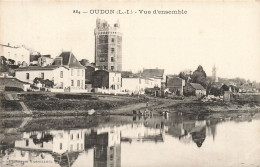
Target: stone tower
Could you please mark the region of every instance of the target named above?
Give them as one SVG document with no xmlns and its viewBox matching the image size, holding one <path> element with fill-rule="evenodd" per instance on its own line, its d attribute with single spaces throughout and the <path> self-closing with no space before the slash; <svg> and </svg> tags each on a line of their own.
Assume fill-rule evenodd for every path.
<svg viewBox="0 0 260 167">
<path fill-rule="evenodd" d="M 96 23 L 96 27 L 94 31 L 95 37 L 95 65 L 103 69 L 115 71 L 122 71 L 122 34 L 120 31 L 120 26 L 119 21 L 112 26 L 109 25 L 106 20 L 101 20 L 97 17 Z"/>
<path fill-rule="evenodd" d="M 212 81 L 213 83 L 218 82 L 218 78 L 216 73 L 217 69 L 216 70 L 215 64 L 212 69 Z"/>
</svg>

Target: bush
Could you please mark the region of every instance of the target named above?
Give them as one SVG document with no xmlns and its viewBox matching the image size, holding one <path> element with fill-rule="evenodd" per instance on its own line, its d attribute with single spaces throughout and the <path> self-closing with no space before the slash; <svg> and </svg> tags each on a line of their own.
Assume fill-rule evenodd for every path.
<svg viewBox="0 0 260 167">
<path fill-rule="evenodd" d="M 2 112 L 3 111 L 22 111 L 22 108 L 19 102 L 10 100 L 1 100 L 0 107 Z"/>
<path fill-rule="evenodd" d="M 82 99 L 93 100 L 97 100 L 97 98 L 92 96 L 93 95 L 83 94 L 56 94 L 56 96 L 54 97 L 61 99 L 78 99 L 78 100 Z"/>
<path fill-rule="evenodd" d="M 23 89 L 16 87 L 11 87 L 5 86 L 5 91 L 11 91 L 22 92 L 23 90 Z"/>
</svg>

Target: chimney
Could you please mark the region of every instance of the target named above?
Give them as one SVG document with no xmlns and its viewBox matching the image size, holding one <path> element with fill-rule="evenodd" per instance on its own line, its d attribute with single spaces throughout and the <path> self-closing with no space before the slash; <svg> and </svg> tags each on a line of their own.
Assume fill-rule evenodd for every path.
<svg viewBox="0 0 260 167">
<path fill-rule="evenodd" d="M 62 57 L 56 57 L 54 61 L 54 65 L 61 66 L 64 64 L 62 63 L 63 61 Z"/>
</svg>

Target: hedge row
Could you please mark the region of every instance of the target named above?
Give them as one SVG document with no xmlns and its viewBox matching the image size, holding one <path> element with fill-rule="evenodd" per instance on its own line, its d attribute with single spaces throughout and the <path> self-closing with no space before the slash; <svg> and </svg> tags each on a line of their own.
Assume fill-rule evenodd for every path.
<svg viewBox="0 0 260 167">
<path fill-rule="evenodd" d="M 123 105 L 126 102 L 115 101 L 111 102 L 101 101 L 55 101 L 48 100 L 44 101 L 31 101 L 26 102 L 26 105 L 32 110 L 44 111 L 59 110 L 73 110 L 71 111 L 78 110 L 85 110 L 94 109 L 96 110 L 109 109 Z"/>
</svg>

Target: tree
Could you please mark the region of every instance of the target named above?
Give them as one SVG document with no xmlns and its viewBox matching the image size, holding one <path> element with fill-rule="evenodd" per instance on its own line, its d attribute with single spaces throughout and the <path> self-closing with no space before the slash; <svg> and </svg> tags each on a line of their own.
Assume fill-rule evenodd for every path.
<svg viewBox="0 0 260 167">
<path fill-rule="evenodd" d="M 221 95 L 222 94 L 223 96 L 225 91 L 229 91 L 229 87 L 225 84 L 221 86 L 223 87 L 220 88 Z"/>
<path fill-rule="evenodd" d="M 89 65 L 89 60 L 85 59 L 83 59 L 79 61 L 81 65 L 85 66 L 88 65 Z"/>
<path fill-rule="evenodd" d="M 201 65 L 200 64 L 196 70 L 195 70 L 191 76 L 191 82 L 194 83 L 198 83 L 202 85 L 204 87 L 208 86 L 207 85 L 206 78 L 207 76 Z"/>
<path fill-rule="evenodd" d="M 191 78 L 192 71 L 190 69 L 186 69 L 186 70 L 180 72 L 178 76 L 180 78 L 184 79 L 186 83 L 188 80 L 190 76 Z"/>
<path fill-rule="evenodd" d="M 15 64 L 15 60 L 11 59 L 9 59 L 7 60 L 11 63 L 9 64 Z"/>
</svg>

